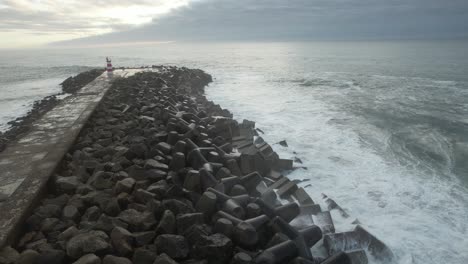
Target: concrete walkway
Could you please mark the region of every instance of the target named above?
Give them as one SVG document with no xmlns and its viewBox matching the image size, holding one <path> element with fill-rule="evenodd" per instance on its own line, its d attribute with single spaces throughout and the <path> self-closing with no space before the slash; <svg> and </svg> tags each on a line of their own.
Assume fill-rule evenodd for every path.
<svg viewBox="0 0 468 264">
<path fill-rule="evenodd" d="M 108 77 L 106 73 L 97 78 L 75 94 L 66 98 L 34 124 L 30 132 L 17 142 L 10 145 L 0 155 L 0 249 L 12 242 L 30 210 L 45 190 L 46 183 L 71 146 L 109 88 L 113 79 L 119 77 L 128 77 L 136 73 L 140 69 L 127 69 L 125 70 L 116 70 L 113 77 Z"/>
</svg>

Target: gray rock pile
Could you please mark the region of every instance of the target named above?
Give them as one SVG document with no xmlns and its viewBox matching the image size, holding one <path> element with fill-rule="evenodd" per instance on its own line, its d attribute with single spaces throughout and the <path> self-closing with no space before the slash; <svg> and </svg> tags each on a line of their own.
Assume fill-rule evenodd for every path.
<svg viewBox="0 0 468 264">
<path fill-rule="evenodd" d="M 203 89 L 211 80 L 210 76 L 199 70 L 170 67 L 156 67 L 159 72 L 145 72 L 126 79 L 117 79 L 65 158 L 51 183 L 51 192 L 27 219 L 25 231 L 15 248 L 5 248 L 0 254 L 0 263 L 150 264 L 255 263 L 367 263 L 366 253 L 358 248 L 349 253 L 341 252 L 336 245 L 337 237 L 328 238 L 327 250 L 332 254 L 326 259 L 313 256 L 310 249 L 327 234 L 333 234 L 334 228 L 329 211 L 322 212 L 320 206 L 314 203 L 304 190 L 282 175 L 282 171 L 292 169 L 292 160 L 281 159 L 263 139 L 254 144 L 255 124 L 245 119 L 241 124 L 231 118 L 233 114 L 203 97 Z"/>
<path fill-rule="evenodd" d="M 104 72 L 104 69 L 93 69 L 91 70 L 90 70 L 68 78 L 61 83 L 63 92 L 68 93 L 74 93 L 95 79 L 99 76 Z"/>
</svg>

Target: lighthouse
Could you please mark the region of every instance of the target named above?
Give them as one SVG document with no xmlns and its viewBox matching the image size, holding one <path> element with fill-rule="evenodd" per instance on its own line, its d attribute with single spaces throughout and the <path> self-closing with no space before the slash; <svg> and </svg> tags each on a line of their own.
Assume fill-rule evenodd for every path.
<svg viewBox="0 0 468 264">
<path fill-rule="evenodd" d="M 112 64 L 111 59 L 110 60 L 107 56 L 106 58 L 106 62 L 107 64 L 106 69 L 108 76 L 112 76 L 113 74 L 113 68 Z"/>
</svg>

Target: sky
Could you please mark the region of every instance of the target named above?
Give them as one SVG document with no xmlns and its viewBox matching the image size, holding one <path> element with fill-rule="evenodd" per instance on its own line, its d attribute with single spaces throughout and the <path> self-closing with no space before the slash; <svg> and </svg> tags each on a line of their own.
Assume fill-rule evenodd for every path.
<svg viewBox="0 0 468 264">
<path fill-rule="evenodd" d="M 53 45 L 89 45 L 106 43 L 172 41 L 222 41 L 239 40 L 254 41 L 258 40 L 275 41 L 302 40 L 351 40 L 424 39 L 455 39 L 468 37 L 468 0 L 462 0 L 132 0 L 0 0 L 0 48 L 37 46 L 53 43 Z"/>
</svg>

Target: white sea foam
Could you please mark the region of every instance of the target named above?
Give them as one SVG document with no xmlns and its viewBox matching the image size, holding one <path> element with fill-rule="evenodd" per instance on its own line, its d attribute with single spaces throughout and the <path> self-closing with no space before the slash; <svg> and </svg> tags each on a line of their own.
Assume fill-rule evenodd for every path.
<svg viewBox="0 0 468 264">
<path fill-rule="evenodd" d="M 356 218 L 375 235 L 389 245 L 398 258 L 398 263 L 466 263 L 468 256 L 467 223 L 462 219 L 468 219 L 468 198 L 467 191 L 455 176 L 450 177 L 422 172 L 418 166 L 403 166 L 390 155 L 383 157 L 381 151 L 386 149 L 389 135 L 372 125 L 360 125 L 360 129 L 371 136 L 364 138 L 354 130 L 349 122 L 357 119 L 322 100 L 323 91 L 316 87 L 328 84 L 322 81 L 314 82 L 316 86 L 309 89 L 303 89 L 297 84 L 286 87 L 283 82 L 273 87 L 261 77 L 245 75 L 230 75 L 229 79 L 219 80 L 207 89 L 209 98 L 232 111 L 237 118 L 255 120 L 257 124 L 266 134 L 261 136 L 271 144 L 286 139 L 290 147 L 284 148 L 277 144 L 272 146 L 284 158 L 294 158 L 293 150 L 309 170 L 300 169 L 293 172 L 288 176 L 294 179 L 312 179 L 301 184 L 316 202 L 321 202 L 321 192 L 325 193 L 337 201 L 352 217 Z M 349 230 L 349 223 L 337 223 L 337 228 L 340 232 Z M 340 88 L 328 86 L 327 96 L 334 96 Z M 331 77 L 326 75 L 320 77 L 325 80 Z M 374 138 L 376 142 L 368 142 L 369 138 Z M 378 148 L 372 148 L 376 144 L 383 144 Z M 241 86 L 237 80 L 242 80 Z M 434 148 L 441 148 L 435 144 Z"/>
<path fill-rule="evenodd" d="M 21 82 L 1 84 L 0 91 L 1 95 L 0 100 L 0 132 L 7 130 L 10 127 L 7 123 L 18 117 L 23 116 L 30 111 L 35 101 L 40 100 L 47 96 L 55 94 L 60 92 L 62 88 L 58 85 L 64 80 L 57 78 L 52 78 L 50 79 L 44 79 Z"/>
</svg>

